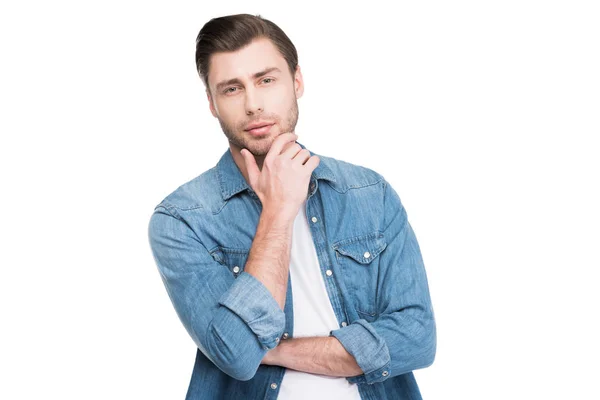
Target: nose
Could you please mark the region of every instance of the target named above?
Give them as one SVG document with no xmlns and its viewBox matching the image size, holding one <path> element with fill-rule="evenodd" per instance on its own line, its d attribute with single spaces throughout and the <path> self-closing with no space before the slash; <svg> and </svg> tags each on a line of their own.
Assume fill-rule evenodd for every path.
<svg viewBox="0 0 600 400">
<path fill-rule="evenodd" d="M 263 112 L 264 107 L 262 103 L 262 100 L 258 94 L 253 89 L 248 89 L 246 92 L 246 101 L 245 105 L 246 109 L 246 114 L 249 115 L 255 114 L 259 114 Z"/>
</svg>

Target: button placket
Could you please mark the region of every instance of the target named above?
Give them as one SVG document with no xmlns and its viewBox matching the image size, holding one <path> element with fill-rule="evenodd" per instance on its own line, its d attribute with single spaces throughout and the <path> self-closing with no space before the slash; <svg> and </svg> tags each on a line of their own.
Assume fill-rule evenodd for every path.
<svg viewBox="0 0 600 400">
<path fill-rule="evenodd" d="M 308 198 L 306 205 L 306 216 L 314 215 L 310 219 L 313 224 L 310 228 L 314 245 L 318 249 L 324 246 L 329 246 L 328 241 L 324 232 L 324 223 L 317 225 L 317 222 L 320 222 L 316 215 L 322 215 L 322 210 L 315 201 Z M 348 317 L 343 315 L 344 311 L 344 304 L 342 304 L 341 291 L 334 279 L 325 279 L 325 286 L 328 297 L 333 307 L 334 314 L 338 317 L 338 321 Z M 320 268 L 325 268 L 331 265 L 331 261 L 326 253 L 322 255 L 318 250 L 317 254 Z M 326 269 L 325 273 L 327 277 L 331 277 L 333 274 L 333 269 Z"/>
</svg>

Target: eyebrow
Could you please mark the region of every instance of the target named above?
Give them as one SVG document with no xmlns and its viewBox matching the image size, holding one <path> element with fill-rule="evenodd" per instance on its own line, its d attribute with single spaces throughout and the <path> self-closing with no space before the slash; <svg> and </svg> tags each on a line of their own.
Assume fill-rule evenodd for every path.
<svg viewBox="0 0 600 400">
<path fill-rule="evenodd" d="M 252 75 L 253 79 L 257 79 L 269 73 L 274 71 L 281 72 L 280 68 L 274 67 L 271 67 L 267 68 L 262 71 L 255 73 Z M 234 78 L 218 83 L 216 87 L 217 91 L 221 89 L 225 86 L 238 83 L 242 83 L 239 78 Z"/>
</svg>

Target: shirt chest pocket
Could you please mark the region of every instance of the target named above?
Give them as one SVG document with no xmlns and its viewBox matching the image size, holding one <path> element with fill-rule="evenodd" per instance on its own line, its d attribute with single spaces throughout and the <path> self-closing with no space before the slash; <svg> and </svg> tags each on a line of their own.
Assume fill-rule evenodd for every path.
<svg viewBox="0 0 600 400">
<path fill-rule="evenodd" d="M 333 244 L 337 260 L 342 272 L 345 285 L 350 292 L 349 296 L 354 303 L 355 309 L 361 318 L 371 322 L 377 318 L 377 300 L 378 290 L 380 253 L 386 248 L 387 244 L 383 234 L 379 232 L 373 232 L 368 234 L 344 239 Z"/>
<path fill-rule="evenodd" d="M 239 276 L 244 269 L 250 250 L 229 248 L 219 246 L 218 248 L 211 252 L 212 257 L 217 261 L 230 270 L 234 277 Z"/>
</svg>

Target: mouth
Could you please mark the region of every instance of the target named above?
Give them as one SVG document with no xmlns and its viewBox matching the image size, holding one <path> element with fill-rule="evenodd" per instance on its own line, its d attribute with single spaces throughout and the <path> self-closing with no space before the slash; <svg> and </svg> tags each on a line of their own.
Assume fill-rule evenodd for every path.
<svg viewBox="0 0 600 400">
<path fill-rule="evenodd" d="M 261 135 L 265 134 L 269 132 L 271 128 L 274 124 L 268 124 L 270 125 L 266 125 L 245 131 L 253 135 Z"/>
</svg>

